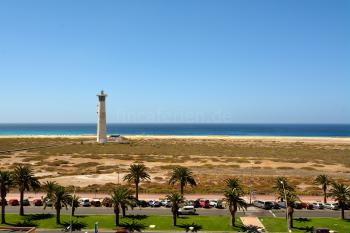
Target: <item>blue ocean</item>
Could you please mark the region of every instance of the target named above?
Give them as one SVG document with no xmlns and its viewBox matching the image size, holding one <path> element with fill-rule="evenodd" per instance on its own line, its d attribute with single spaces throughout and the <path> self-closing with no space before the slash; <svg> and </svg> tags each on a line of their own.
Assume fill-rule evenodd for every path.
<svg viewBox="0 0 350 233">
<path fill-rule="evenodd" d="M 350 124 L 189 124 L 162 124 L 140 123 L 124 124 L 114 123 L 107 125 L 108 134 L 133 135 L 190 135 L 194 136 L 215 135 L 240 136 L 289 136 L 312 137 L 350 137 Z M 89 124 L 0 124 L 0 135 L 96 135 L 96 124 Z"/>
</svg>

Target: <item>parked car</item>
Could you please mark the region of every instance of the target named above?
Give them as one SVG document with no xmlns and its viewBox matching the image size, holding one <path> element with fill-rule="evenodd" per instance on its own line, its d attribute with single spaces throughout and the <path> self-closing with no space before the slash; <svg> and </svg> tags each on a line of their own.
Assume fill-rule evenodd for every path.
<svg viewBox="0 0 350 233">
<path fill-rule="evenodd" d="M 106 207 L 112 207 L 112 202 L 111 198 L 107 197 L 105 197 L 102 201 L 102 205 Z"/>
<path fill-rule="evenodd" d="M 317 209 L 324 209 L 324 207 L 323 203 L 319 202 L 314 202 L 316 203 L 312 203 L 314 208 Z"/>
<path fill-rule="evenodd" d="M 101 205 L 101 201 L 98 199 L 94 199 L 90 201 L 92 202 L 90 204 L 95 207 L 100 207 Z"/>
<path fill-rule="evenodd" d="M 170 202 L 171 201 L 164 199 L 166 200 L 162 200 L 160 201 L 162 206 L 167 206 Z"/>
<path fill-rule="evenodd" d="M 294 202 L 294 207 L 293 205 L 294 209 L 302 209 L 302 204 L 299 202 Z"/>
<path fill-rule="evenodd" d="M 12 206 L 18 206 L 19 204 L 19 203 L 18 199 L 10 199 L 8 202 L 9 205 Z"/>
<path fill-rule="evenodd" d="M 210 200 L 209 203 L 210 208 L 211 207 L 218 208 L 223 208 L 223 205 L 221 200 Z"/>
<path fill-rule="evenodd" d="M 265 209 L 268 210 L 272 209 L 274 205 L 274 203 L 270 201 L 263 201 L 257 200 L 253 202 L 253 205 L 259 208 Z"/>
<path fill-rule="evenodd" d="M 79 199 L 79 205 L 85 207 L 90 207 L 91 205 L 90 200 L 87 198 L 83 198 Z"/>
<path fill-rule="evenodd" d="M 48 207 L 52 207 L 53 204 L 51 200 L 49 199 L 48 198 L 45 202 L 45 205 Z"/>
<path fill-rule="evenodd" d="M 30 206 L 30 203 L 28 198 L 24 198 L 22 202 L 22 205 L 25 206 Z"/>
<path fill-rule="evenodd" d="M 339 208 L 338 204 L 336 203 L 325 203 L 324 206 L 326 209 L 334 210 L 338 210 Z"/>
<path fill-rule="evenodd" d="M 281 208 L 277 202 L 272 202 L 273 204 L 272 209 L 280 209 Z"/>
<path fill-rule="evenodd" d="M 210 208 L 209 201 L 210 200 L 200 199 L 199 202 L 200 207 L 205 208 Z"/>
<path fill-rule="evenodd" d="M 33 202 L 34 206 L 42 206 L 43 205 L 43 201 L 40 199 L 34 199 Z"/>
<path fill-rule="evenodd" d="M 279 202 L 277 202 L 277 203 L 279 207 L 284 209 L 285 207 L 286 209 L 286 204 L 283 200 L 283 202 L 281 201 Z"/>
<path fill-rule="evenodd" d="M 161 206 L 161 202 L 159 201 L 154 200 L 150 200 L 148 203 L 150 207 L 160 207 Z"/>
<path fill-rule="evenodd" d="M 314 209 L 313 204 L 309 203 L 302 202 L 301 205 L 301 206 L 303 209 L 307 209 L 311 210 Z"/>
<path fill-rule="evenodd" d="M 143 200 L 139 200 L 136 202 L 137 206 L 142 207 L 148 207 L 149 206 L 147 201 Z"/>
<path fill-rule="evenodd" d="M 200 208 L 201 207 L 200 203 L 200 199 L 196 199 L 198 200 L 193 201 L 193 206 L 196 208 Z"/>
<path fill-rule="evenodd" d="M 180 208 L 178 212 L 180 212 L 178 213 L 183 215 L 187 214 L 189 215 L 192 214 L 192 215 L 196 214 L 196 210 L 194 206 L 183 206 L 185 207 Z"/>
</svg>

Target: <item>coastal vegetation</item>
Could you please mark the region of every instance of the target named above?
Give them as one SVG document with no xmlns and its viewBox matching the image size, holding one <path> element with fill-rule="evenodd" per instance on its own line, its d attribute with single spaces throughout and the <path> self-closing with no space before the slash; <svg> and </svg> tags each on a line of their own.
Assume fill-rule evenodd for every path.
<svg viewBox="0 0 350 233">
<path fill-rule="evenodd" d="M 249 183 L 255 193 L 266 194 L 275 192 L 269 184 L 271 179 L 279 175 L 288 177 L 289 182 L 297 187 L 297 194 L 310 195 L 320 195 L 320 186 L 314 182 L 315 176 L 324 173 L 333 177 L 335 181 L 350 185 L 350 144 L 338 142 L 300 142 L 272 140 L 244 139 L 239 140 L 202 138 L 186 139 L 176 138 L 164 139 L 142 138 L 128 138 L 128 143 L 122 144 L 113 143 L 104 145 L 98 145 L 88 138 L 0 138 L 0 151 L 29 148 L 25 150 L 13 151 L 0 154 L 0 169 L 12 169 L 20 163 L 30 165 L 40 180 L 54 180 L 67 187 L 74 184 L 78 192 L 87 192 L 97 189 L 103 192 L 111 192 L 115 188 L 117 179 L 111 178 L 120 174 L 121 180 L 129 171 L 130 163 L 134 162 L 143 164 L 148 167 L 147 173 L 152 177 L 152 182 L 145 180 L 139 188 L 139 192 L 158 193 L 165 193 L 178 190 L 178 186 L 168 185 L 168 179 L 174 168 L 180 166 L 186 167 L 192 170 L 197 185 L 193 187 L 186 187 L 186 193 L 222 193 L 224 189 L 224 180 L 234 175 L 239 176 L 243 183 Z M 83 177 L 87 182 L 80 182 L 79 177 Z M 52 147 L 42 147 L 48 144 Z M 104 179 L 108 176 L 112 179 Z"/>
</svg>

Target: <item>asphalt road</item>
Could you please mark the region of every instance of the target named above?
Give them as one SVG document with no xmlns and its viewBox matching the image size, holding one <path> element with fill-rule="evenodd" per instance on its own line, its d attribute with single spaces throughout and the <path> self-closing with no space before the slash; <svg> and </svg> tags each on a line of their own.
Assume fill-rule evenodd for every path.
<svg viewBox="0 0 350 233">
<path fill-rule="evenodd" d="M 248 210 L 244 212 L 242 211 L 238 211 L 237 215 L 240 216 L 272 217 L 285 217 L 285 209 L 275 210 L 265 210 L 254 207 L 248 207 Z M 295 210 L 294 217 L 306 217 L 304 218 L 313 217 L 340 217 L 340 211 L 338 211 L 323 209 L 325 210 Z M 156 208 L 146 207 L 148 208 L 135 208 L 132 210 L 128 210 L 126 214 L 143 215 L 171 215 L 171 208 L 160 207 Z M 80 207 L 76 209 L 75 215 L 85 215 L 114 214 L 113 209 L 104 207 Z M 229 215 L 228 209 L 215 209 L 217 208 L 206 209 L 198 208 L 197 211 L 198 215 L 205 216 L 225 216 Z M 55 210 L 51 207 L 47 207 L 44 211 L 43 207 L 27 206 L 23 208 L 25 208 L 25 213 L 39 214 L 43 213 L 50 214 L 54 214 Z M 19 206 L 6 206 L 6 213 L 19 213 Z M 67 210 L 63 207 L 61 214 L 70 214 L 70 209 Z M 350 218 L 350 212 L 348 209 L 346 212 L 346 217 Z"/>
</svg>

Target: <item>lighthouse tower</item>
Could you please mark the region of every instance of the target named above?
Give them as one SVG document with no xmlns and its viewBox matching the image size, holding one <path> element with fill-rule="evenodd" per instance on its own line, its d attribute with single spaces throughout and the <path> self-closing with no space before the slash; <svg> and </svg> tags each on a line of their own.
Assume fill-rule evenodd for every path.
<svg viewBox="0 0 350 233">
<path fill-rule="evenodd" d="M 98 116 L 97 135 L 97 142 L 100 143 L 107 143 L 107 137 L 106 118 L 106 113 L 105 100 L 107 95 L 105 94 L 103 90 L 101 92 L 97 94 L 99 101 L 98 112 Z"/>
</svg>

